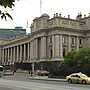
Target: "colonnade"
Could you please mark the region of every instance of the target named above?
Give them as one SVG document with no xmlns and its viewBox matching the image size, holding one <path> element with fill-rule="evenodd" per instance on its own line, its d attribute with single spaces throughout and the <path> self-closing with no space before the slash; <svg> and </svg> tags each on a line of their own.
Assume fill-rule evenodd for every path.
<svg viewBox="0 0 90 90">
<path fill-rule="evenodd" d="M 27 43 L 23 44 L 11 47 L 1 49 L 3 50 L 2 53 L 2 58 L 3 64 L 14 64 L 16 62 L 28 62 L 30 59 L 30 43 Z"/>
<path fill-rule="evenodd" d="M 2 63 L 5 64 L 14 64 L 16 62 L 30 62 L 34 60 L 40 61 L 41 60 L 62 60 L 63 58 L 63 48 L 64 50 L 63 40 L 63 36 L 65 35 L 61 35 L 57 34 L 58 35 L 52 35 L 52 45 L 53 46 L 49 47 L 49 43 L 51 43 L 49 41 L 50 37 L 43 36 L 38 38 L 36 38 L 31 41 L 27 43 L 24 42 L 24 43 L 16 45 L 15 46 L 11 44 L 8 46 L 3 47 L 2 50 Z M 67 48 L 66 52 L 72 51 L 71 50 L 71 36 L 67 35 L 67 46 L 66 44 L 65 48 Z M 77 50 L 78 52 L 79 48 L 79 38 L 77 37 L 75 37 L 75 50 Z M 49 51 L 52 50 L 52 52 Z M 49 55 L 52 54 L 51 56 Z"/>
</svg>

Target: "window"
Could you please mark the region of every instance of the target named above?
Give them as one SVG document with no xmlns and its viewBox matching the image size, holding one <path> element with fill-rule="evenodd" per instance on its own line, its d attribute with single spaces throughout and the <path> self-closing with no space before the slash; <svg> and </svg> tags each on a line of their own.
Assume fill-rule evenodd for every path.
<svg viewBox="0 0 90 90">
<path fill-rule="evenodd" d="M 63 43 L 67 43 L 67 37 L 65 35 L 63 38 Z"/>
<path fill-rule="evenodd" d="M 82 39 L 79 39 L 79 44 L 82 44 Z"/>
<path fill-rule="evenodd" d="M 71 77 L 76 77 L 76 75 L 71 75 Z"/>
<path fill-rule="evenodd" d="M 52 59 L 52 53 L 53 53 L 51 48 L 50 51 L 50 56 Z"/>
<path fill-rule="evenodd" d="M 63 51 L 63 57 L 65 57 L 66 50 L 64 48 Z"/>
<path fill-rule="evenodd" d="M 71 43 L 74 44 L 75 44 L 75 38 L 73 38 L 75 37 L 71 38 Z"/>
</svg>

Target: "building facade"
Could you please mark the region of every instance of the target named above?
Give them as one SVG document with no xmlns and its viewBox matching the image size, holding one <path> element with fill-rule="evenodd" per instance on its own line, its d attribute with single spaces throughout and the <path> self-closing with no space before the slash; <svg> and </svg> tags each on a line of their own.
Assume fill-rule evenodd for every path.
<svg viewBox="0 0 90 90">
<path fill-rule="evenodd" d="M 25 62 L 29 63 L 35 61 L 33 62 L 54 61 L 63 61 L 65 56 L 67 53 L 68 52 L 74 50 L 78 51 L 81 48 L 90 47 L 90 14 L 87 18 L 85 15 L 83 19 L 81 14 L 80 14 L 75 18 L 77 19 L 71 19 L 69 15 L 68 14 L 68 18 L 62 17 L 61 14 L 55 13 L 57 14 L 54 14 L 53 18 L 50 18 L 49 15 L 45 14 L 41 15 L 40 17 L 36 17 L 33 21 L 30 28 L 31 28 L 31 33 L 27 35 L 17 38 L 14 39 L 10 41 L 5 43 L 5 42 L 1 44 L 0 52 L 1 54 L 0 59 L 1 57 L 1 64 L 5 65 L 9 65 L 13 64 L 17 62 L 21 62 L 25 63 Z"/>
</svg>

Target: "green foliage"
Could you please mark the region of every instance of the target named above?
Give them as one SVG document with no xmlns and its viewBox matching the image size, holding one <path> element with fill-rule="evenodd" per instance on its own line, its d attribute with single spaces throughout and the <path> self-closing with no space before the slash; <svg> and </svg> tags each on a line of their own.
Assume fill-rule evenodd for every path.
<svg viewBox="0 0 90 90">
<path fill-rule="evenodd" d="M 89 73 L 90 65 L 90 48 L 84 48 L 80 49 L 80 50 L 76 52 L 77 51 L 72 51 L 67 54 L 64 60 L 66 66 L 67 65 L 69 66 L 67 67 L 71 69 L 72 68 L 71 72 L 72 71 L 75 72 L 79 72 L 80 71 L 85 73 Z"/>
<path fill-rule="evenodd" d="M 16 1 L 14 0 L 0 0 L 0 6 L 4 7 L 5 8 L 9 7 L 10 8 L 11 8 L 15 5 L 12 3 Z M 7 12 L 3 12 L 1 9 L 0 11 L 1 19 L 5 18 L 3 19 L 7 20 L 6 16 L 7 18 L 7 16 L 12 19 L 12 16 Z"/>
<path fill-rule="evenodd" d="M 81 49 L 77 52 L 75 59 L 76 58 L 78 62 L 79 63 L 81 63 L 79 64 L 84 65 L 90 63 L 90 48 L 83 48 Z"/>
<path fill-rule="evenodd" d="M 90 48 L 83 48 L 78 51 L 72 51 L 67 54 L 64 59 L 64 62 L 60 62 L 58 67 L 58 64 L 57 67 L 51 72 L 49 73 L 53 76 L 66 76 L 72 73 L 79 72 L 81 72 L 87 74 L 89 77 L 90 75 Z"/>
<path fill-rule="evenodd" d="M 65 63 L 69 65 L 71 67 L 77 64 L 77 61 L 75 60 L 75 56 L 77 52 L 76 51 L 72 51 L 70 52 L 66 55 L 64 59 Z"/>
<path fill-rule="evenodd" d="M 11 8 L 13 8 L 11 7 L 15 5 L 12 3 L 16 0 L 0 0 L 0 4 L 2 7 L 3 5 L 5 9 L 7 7 Z"/>
<path fill-rule="evenodd" d="M 90 68 L 90 48 L 83 48 L 81 49 L 77 52 L 76 57 L 75 57 L 78 62 L 77 67 L 79 67 L 79 69 L 85 73 L 87 73 Z"/>
</svg>

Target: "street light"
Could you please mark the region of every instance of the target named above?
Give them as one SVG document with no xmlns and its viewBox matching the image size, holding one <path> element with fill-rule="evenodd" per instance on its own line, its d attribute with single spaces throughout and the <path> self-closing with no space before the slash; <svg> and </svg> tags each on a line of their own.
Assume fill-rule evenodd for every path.
<svg viewBox="0 0 90 90">
<path fill-rule="evenodd" d="M 32 65 L 32 69 L 31 76 L 34 77 L 34 61 L 33 59 Z"/>
</svg>

